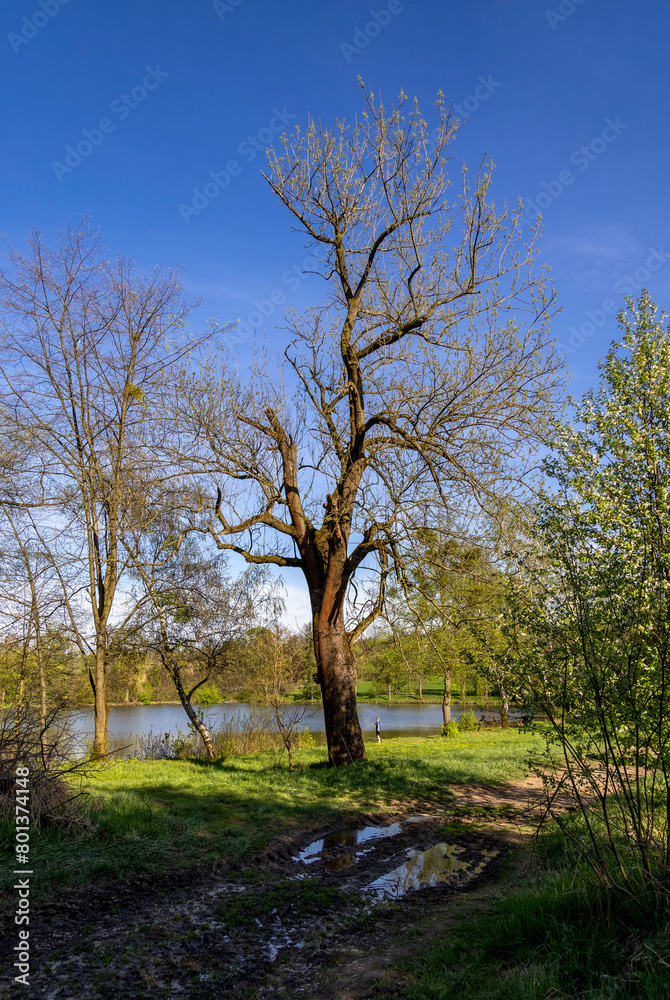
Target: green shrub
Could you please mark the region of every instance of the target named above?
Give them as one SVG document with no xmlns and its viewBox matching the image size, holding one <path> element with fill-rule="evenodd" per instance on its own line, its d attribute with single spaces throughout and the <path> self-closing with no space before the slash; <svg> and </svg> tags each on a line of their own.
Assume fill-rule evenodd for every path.
<svg viewBox="0 0 670 1000">
<path fill-rule="evenodd" d="M 196 697 L 197 703 L 203 706 L 208 706 L 218 704 L 222 701 L 218 690 L 215 684 L 212 683 L 203 685 L 197 692 Z"/>
<path fill-rule="evenodd" d="M 460 732 L 477 731 L 481 728 L 481 723 L 475 718 L 474 713 L 472 711 L 463 714 L 458 721 L 457 725 Z"/>
<path fill-rule="evenodd" d="M 308 749 L 316 746 L 316 741 L 306 725 L 303 730 L 299 733 L 298 744 L 301 749 Z"/>
<path fill-rule="evenodd" d="M 442 735 L 446 737 L 454 737 L 459 735 L 459 728 L 457 723 L 454 720 L 450 720 L 446 725 L 442 725 L 440 730 Z"/>
</svg>

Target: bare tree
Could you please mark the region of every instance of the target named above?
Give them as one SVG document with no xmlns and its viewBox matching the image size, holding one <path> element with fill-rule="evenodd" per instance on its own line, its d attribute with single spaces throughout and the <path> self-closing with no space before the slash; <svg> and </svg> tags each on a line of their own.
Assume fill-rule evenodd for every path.
<svg viewBox="0 0 670 1000">
<path fill-rule="evenodd" d="M 177 273 L 160 269 L 142 276 L 127 259 L 110 260 L 103 250 L 99 235 L 84 221 L 79 228 L 68 228 L 60 233 L 54 250 L 47 247 L 39 233 L 32 233 L 27 254 L 10 248 L 8 267 L 0 273 L 3 360 L 0 371 L 2 417 L 10 431 L 30 434 L 36 490 L 24 503 L 47 504 L 50 515 L 44 530 L 51 529 L 53 565 L 74 567 L 77 586 L 85 601 L 89 621 L 88 634 L 78 625 L 77 641 L 93 650 L 95 664 L 89 674 L 95 702 L 94 753 L 105 754 L 107 726 L 106 669 L 108 635 L 124 561 L 119 532 L 142 473 L 137 467 L 138 447 L 152 418 L 167 369 L 185 356 L 189 346 L 180 334 L 189 311 Z M 67 606 L 74 622 L 78 615 L 71 578 L 65 587 Z M 66 560 L 61 559 L 64 544 L 69 546 Z"/>
<path fill-rule="evenodd" d="M 138 642 L 155 652 L 171 678 L 190 723 L 200 736 L 208 759 L 214 760 L 215 751 L 211 733 L 193 703 L 198 691 L 222 670 L 228 645 L 243 637 L 263 616 L 266 610 L 271 613 L 277 609 L 276 588 L 271 585 L 264 567 L 251 567 L 234 581 L 225 574 L 225 562 L 215 549 L 213 557 L 204 552 L 193 534 L 183 534 L 176 527 L 172 518 L 157 519 L 150 530 L 145 530 L 146 516 L 131 523 L 123 541 L 132 559 L 132 574 L 139 583 L 136 611 L 120 641 L 125 650 Z"/>
<path fill-rule="evenodd" d="M 366 756 L 357 711 L 353 643 L 382 612 L 386 578 L 410 546 L 414 524 L 425 523 L 426 508 L 440 507 L 454 523 L 475 505 L 493 508 L 523 483 L 526 454 L 553 408 L 561 367 L 546 329 L 551 300 L 533 266 L 535 248 L 522 246 L 518 211 L 510 218 L 486 201 L 492 166 L 485 162 L 473 184 L 448 201 L 447 154 L 458 125 L 439 99 L 440 126 L 434 147 L 416 104 L 404 115 L 405 98 L 389 113 L 369 95 L 361 118 L 351 126 L 339 121 L 332 130 L 311 119 L 306 131 L 283 136 L 281 151 L 271 151 L 268 182 L 307 241 L 328 287 L 323 307 L 289 318 L 290 337 L 280 372 L 272 359 L 259 355 L 247 383 L 225 362 L 195 377 L 186 373 L 176 395 L 175 420 L 191 437 L 182 455 L 206 492 L 209 482 L 217 496 L 208 528 L 220 547 L 241 553 L 249 563 L 301 568 L 309 590 L 318 681 L 321 685 L 330 761 L 337 766 Z M 356 590 L 356 573 L 365 583 Z"/>
<path fill-rule="evenodd" d="M 293 753 L 300 744 L 302 724 L 313 714 L 305 703 L 285 703 L 283 698 L 298 678 L 299 664 L 296 636 L 276 619 L 257 631 L 253 645 L 253 655 L 256 661 L 255 681 L 262 689 L 267 703 L 272 706 L 276 730 L 287 752 L 289 771 L 293 765 Z"/>
</svg>

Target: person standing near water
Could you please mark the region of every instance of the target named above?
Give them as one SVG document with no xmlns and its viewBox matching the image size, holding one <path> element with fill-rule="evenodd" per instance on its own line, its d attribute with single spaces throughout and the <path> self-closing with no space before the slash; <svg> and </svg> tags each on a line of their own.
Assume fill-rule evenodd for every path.
<svg viewBox="0 0 670 1000">
<path fill-rule="evenodd" d="M 374 723 L 370 723 L 371 727 L 374 724 L 376 737 L 378 743 L 381 743 L 380 728 L 380 717 L 376 717 L 376 721 Z"/>
</svg>

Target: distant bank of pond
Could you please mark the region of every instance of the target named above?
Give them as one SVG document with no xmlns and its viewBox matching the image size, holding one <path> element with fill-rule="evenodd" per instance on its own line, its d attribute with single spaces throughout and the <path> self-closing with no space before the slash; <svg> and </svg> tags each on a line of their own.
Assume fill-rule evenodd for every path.
<svg viewBox="0 0 670 1000">
<path fill-rule="evenodd" d="M 108 731 L 110 750 L 128 745 L 130 753 L 140 737 L 151 734 L 160 735 L 188 729 L 188 719 L 181 705 L 137 705 L 111 707 L 108 719 Z M 374 740 L 374 721 L 379 715 L 382 737 L 426 736 L 439 733 L 442 722 L 442 709 L 440 704 L 389 705 L 385 702 L 358 704 L 358 714 L 365 737 Z M 260 706 L 246 703 L 224 703 L 201 710 L 209 724 L 214 725 L 237 715 L 245 718 Z M 93 739 L 94 725 L 92 708 L 72 711 L 69 716 L 71 730 L 84 742 Z M 320 702 L 308 706 L 303 725 L 308 727 L 318 744 L 325 742 L 323 711 Z M 487 719 L 501 718 L 495 709 L 483 710 L 478 703 L 451 705 L 451 718 L 457 721 L 464 712 L 473 711 L 477 719 L 483 714 Z"/>
</svg>

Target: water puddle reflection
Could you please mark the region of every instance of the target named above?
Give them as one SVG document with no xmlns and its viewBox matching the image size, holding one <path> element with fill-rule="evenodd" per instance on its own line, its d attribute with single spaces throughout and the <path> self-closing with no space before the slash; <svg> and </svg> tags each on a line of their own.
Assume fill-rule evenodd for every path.
<svg viewBox="0 0 670 1000">
<path fill-rule="evenodd" d="M 466 876 L 458 881 L 468 881 L 481 873 L 491 859 L 499 854 L 499 850 L 482 851 L 480 855 L 481 860 L 476 864 L 471 861 L 461 861 L 458 857 L 465 849 L 459 846 L 439 843 L 424 851 L 410 849 L 405 863 L 375 880 L 366 887 L 368 891 L 381 896 L 400 898 L 410 891 L 437 885 L 449 881 L 454 874 L 462 873 Z"/>
<path fill-rule="evenodd" d="M 355 860 L 355 856 L 351 854 L 347 854 L 345 855 L 341 855 L 325 861 L 323 867 L 328 870 L 333 871 L 337 871 L 351 866 Z"/>
<path fill-rule="evenodd" d="M 409 823 L 424 821 L 430 817 L 422 816 L 412 816 L 385 827 L 369 826 L 358 830 L 354 829 L 337 831 L 313 842 L 301 851 L 294 860 L 309 864 L 321 859 L 322 852 L 336 847 L 356 847 L 377 839 L 396 836 L 403 832 L 404 826 Z M 347 867 L 343 864 L 336 867 Z M 349 863 L 353 863 L 354 857 Z"/>
</svg>

